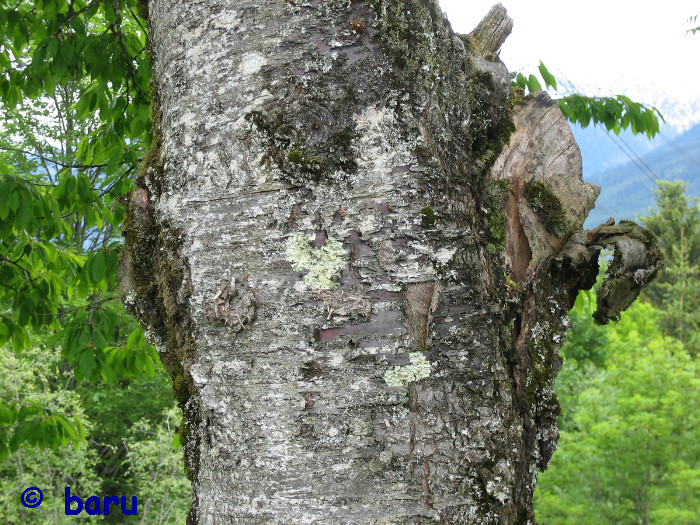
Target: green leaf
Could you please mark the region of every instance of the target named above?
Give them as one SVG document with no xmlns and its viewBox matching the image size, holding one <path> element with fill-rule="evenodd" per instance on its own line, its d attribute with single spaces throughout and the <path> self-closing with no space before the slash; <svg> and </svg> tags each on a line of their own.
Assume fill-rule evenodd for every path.
<svg viewBox="0 0 700 525">
<path fill-rule="evenodd" d="M 51 59 L 55 57 L 57 53 L 58 47 L 58 41 L 54 38 L 49 38 L 47 42 L 46 51 L 46 58 Z"/>
<path fill-rule="evenodd" d="M 535 76 L 531 74 L 528 79 L 528 81 L 527 85 L 530 92 L 532 92 L 542 90 L 542 86 L 541 85 Z"/>
<path fill-rule="evenodd" d="M 26 441 L 25 437 L 26 433 L 23 425 L 19 425 L 15 430 L 8 444 L 8 449 L 11 454 L 15 454 L 19 448 L 20 444 L 24 441 Z"/>
<path fill-rule="evenodd" d="M 12 212 L 16 212 L 19 207 L 20 199 L 19 193 L 17 191 L 13 186 L 10 190 L 7 200 L 8 205 Z"/>
<path fill-rule="evenodd" d="M 85 174 L 81 173 L 77 179 L 77 184 L 78 194 L 82 203 L 86 205 L 92 204 L 95 199 L 95 195 L 93 192 L 90 180 Z"/>
<path fill-rule="evenodd" d="M 78 366 L 78 367 L 84 378 L 90 378 L 97 367 L 96 359 L 92 351 L 86 348 L 82 353 Z"/>
<path fill-rule="evenodd" d="M 74 421 L 76 430 L 80 441 L 83 442 L 85 441 L 85 434 L 84 427 L 80 418 L 76 417 L 74 417 Z"/>
<path fill-rule="evenodd" d="M 551 87 L 555 90 L 557 89 L 557 83 L 555 78 L 548 70 L 541 60 L 538 68 L 541 75 L 544 81 L 546 86 Z"/>
<path fill-rule="evenodd" d="M 143 342 L 144 338 L 142 328 L 135 328 L 130 334 L 127 340 L 127 344 L 126 345 L 127 349 L 133 350 L 134 349 Z"/>
<path fill-rule="evenodd" d="M 0 319 L 0 346 L 4 345 L 9 339 L 10 337 L 10 331 L 8 326 Z"/>
<path fill-rule="evenodd" d="M 10 206 L 9 201 L 6 194 L 0 193 L 0 220 L 5 220 L 9 216 L 10 210 Z M 1 188 L 0 192 L 2 192 Z"/>
<path fill-rule="evenodd" d="M 74 49 L 72 45 L 68 42 L 64 41 L 60 47 L 59 51 L 62 58 L 66 64 L 70 63 L 74 57 Z"/>
<path fill-rule="evenodd" d="M 75 30 L 77 34 L 84 37 L 86 34 L 86 27 L 81 17 L 77 16 L 72 19 L 70 23 L 71 27 Z"/>
<path fill-rule="evenodd" d="M 117 382 L 120 377 L 125 377 L 129 376 L 119 369 L 119 375 L 117 375 L 116 371 L 108 361 L 104 361 L 101 364 L 100 374 L 101 373 L 102 380 L 109 384 L 113 384 Z"/>
<path fill-rule="evenodd" d="M 52 416 L 55 421 L 62 429 L 68 436 L 69 439 L 76 447 L 79 446 L 80 441 L 78 432 L 74 425 L 70 422 L 63 416 L 59 414 L 55 414 Z"/>
<path fill-rule="evenodd" d="M 92 263 L 91 270 L 91 274 L 93 281 L 97 283 L 103 280 L 105 276 L 105 272 L 106 268 L 104 252 L 100 251 L 95 254 Z"/>
<path fill-rule="evenodd" d="M 109 173 L 115 172 L 117 168 L 122 162 L 124 153 L 121 148 L 117 148 L 111 156 L 108 163 L 106 170 Z"/>
<path fill-rule="evenodd" d="M 106 339 L 102 331 L 98 329 L 95 329 L 92 334 L 94 346 L 98 349 L 104 349 L 107 345 Z"/>
<path fill-rule="evenodd" d="M 17 194 L 19 198 L 20 204 L 16 210 L 15 221 L 16 226 L 21 229 L 28 229 L 33 218 L 32 209 L 32 203 L 29 197 L 26 193 L 22 192 L 22 195 Z"/>
<path fill-rule="evenodd" d="M 32 66 L 37 67 L 45 61 L 48 49 L 48 46 L 50 39 L 47 39 L 40 43 L 37 47 L 32 58 Z"/>
<path fill-rule="evenodd" d="M 18 321 L 20 325 L 27 325 L 30 319 L 36 305 L 37 300 L 36 296 L 23 294 L 18 298 L 19 308 L 18 307 L 19 312 Z"/>
</svg>

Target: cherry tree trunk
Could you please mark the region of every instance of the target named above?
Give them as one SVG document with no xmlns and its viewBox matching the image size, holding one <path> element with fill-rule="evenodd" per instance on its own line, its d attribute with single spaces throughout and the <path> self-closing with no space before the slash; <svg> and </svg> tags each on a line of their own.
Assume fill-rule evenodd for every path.
<svg viewBox="0 0 700 525">
<path fill-rule="evenodd" d="M 194 495 L 189 524 L 301 524 L 534 523 L 533 494 L 537 473 L 545 468 L 556 446 L 558 405 L 552 384 L 561 364 L 556 349 L 565 333 L 567 312 L 579 289 L 594 284 L 599 250 L 605 245 L 618 250 L 599 319 L 614 317 L 653 275 L 659 261 L 645 232 L 631 223 L 582 232 L 582 225 L 599 189 L 582 181 L 580 152 L 558 107 L 542 92 L 523 99 L 511 95 L 510 76 L 497 54 L 513 23 L 497 5 L 471 35 L 454 34 L 435 0 L 152 0 L 148 2 L 152 62 L 154 141 L 130 201 L 120 273 L 124 301 L 142 322 L 172 377 L 174 392 L 185 412 L 180 432 Z"/>
</svg>

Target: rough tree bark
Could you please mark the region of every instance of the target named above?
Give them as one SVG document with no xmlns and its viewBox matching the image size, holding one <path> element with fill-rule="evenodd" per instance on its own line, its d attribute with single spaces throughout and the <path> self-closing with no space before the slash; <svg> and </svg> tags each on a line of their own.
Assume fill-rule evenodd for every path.
<svg viewBox="0 0 700 525">
<path fill-rule="evenodd" d="M 578 290 L 593 285 L 601 247 L 617 249 L 599 318 L 603 322 L 628 304 L 661 264 L 651 236 L 632 224 L 607 225 L 588 233 L 580 229 L 599 189 L 582 181 L 580 153 L 560 112 L 543 92 L 519 101 L 511 97 L 509 73 L 496 54 L 513 23 L 497 5 L 471 35 L 455 35 L 434 0 L 150 0 L 148 6 L 154 82 L 154 140 L 130 203 L 120 270 L 124 299 L 155 341 L 185 415 L 180 428 L 194 499 L 188 523 L 368 524 L 449 523 L 534 523 L 532 499 L 537 472 L 545 468 L 556 446 L 558 406 L 552 384 L 561 363 L 556 351 L 567 326 L 566 314 Z"/>
</svg>

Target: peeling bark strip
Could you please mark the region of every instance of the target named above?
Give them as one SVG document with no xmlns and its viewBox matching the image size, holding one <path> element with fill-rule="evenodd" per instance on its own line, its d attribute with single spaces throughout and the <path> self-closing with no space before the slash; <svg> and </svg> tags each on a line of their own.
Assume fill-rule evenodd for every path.
<svg viewBox="0 0 700 525">
<path fill-rule="evenodd" d="M 404 309 L 406 316 L 407 326 L 410 336 L 411 343 L 410 344 L 412 349 L 425 349 L 427 345 L 430 320 L 431 314 L 436 310 L 440 293 L 440 282 L 432 282 L 414 283 L 407 285 L 403 293 Z"/>
<path fill-rule="evenodd" d="M 455 36 L 435 0 L 236 0 L 150 0 L 148 8 L 154 75 L 154 138 L 129 207 L 120 272 L 124 298 L 157 345 L 185 414 L 183 439 L 194 498 L 188 524 L 534 524 L 532 497 L 537 469 L 544 469 L 556 444 L 557 404 L 553 386 L 568 307 L 579 288 L 592 285 L 600 247 L 614 245 L 618 253 L 604 309 L 614 315 L 653 274 L 658 262 L 643 230 L 609 225 L 586 235 L 580 229 L 597 191 L 580 179 L 580 155 L 558 110 L 542 94 L 531 98 L 510 117 L 510 75 L 496 55 L 512 24 L 501 5 L 494 8 L 470 36 Z"/>
</svg>

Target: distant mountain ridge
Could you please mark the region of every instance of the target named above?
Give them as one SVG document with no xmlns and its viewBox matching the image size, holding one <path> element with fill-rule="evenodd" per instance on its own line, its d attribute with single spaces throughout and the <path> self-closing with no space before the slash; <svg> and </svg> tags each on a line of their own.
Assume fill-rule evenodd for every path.
<svg viewBox="0 0 700 525">
<path fill-rule="evenodd" d="M 593 132 L 589 129 L 572 128 L 574 135 L 582 151 L 584 162 L 584 179 L 601 187 L 601 193 L 585 224 L 585 228 L 592 228 L 612 217 L 616 219 L 635 219 L 637 215 L 647 214 L 654 203 L 654 196 L 651 190 L 655 188 L 654 179 L 667 180 L 684 180 L 688 182 L 688 194 L 690 198 L 700 197 L 700 123 L 681 134 L 673 137 L 667 132 L 653 141 L 628 134 L 623 135 L 623 140 L 634 149 L 651 172 L 646 175 L 634 162 L 619 163 L 621 158 L 628 159 L 605 134 L 604 130 L 599 128 Z M 600 166 L 607 167 L 591 174 L 591 169 Z"/>
</svg>

